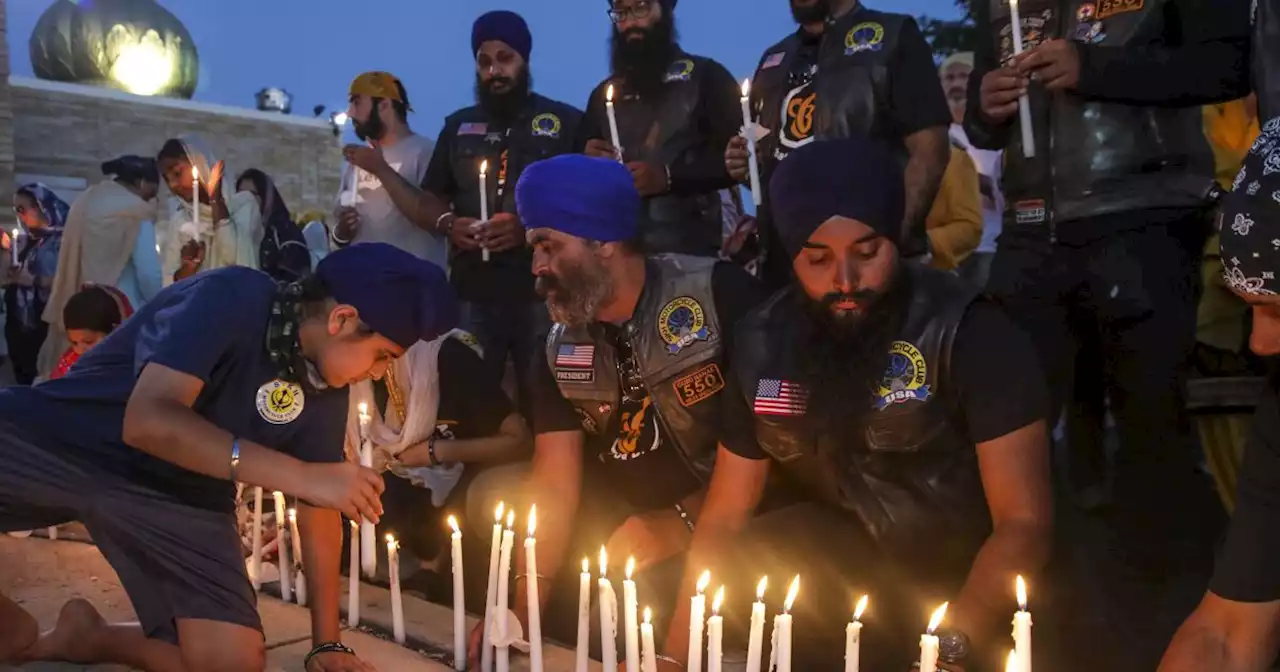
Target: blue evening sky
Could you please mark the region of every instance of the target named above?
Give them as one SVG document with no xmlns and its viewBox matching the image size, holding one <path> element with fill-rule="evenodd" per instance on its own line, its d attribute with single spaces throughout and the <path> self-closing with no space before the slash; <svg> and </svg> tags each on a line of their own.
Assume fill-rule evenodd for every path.
<svg viewBox="0 0 1280 672">
<path fill-rule="evenodd" d="M 607 74 L 607 41 L 610 33 L 606 0 L 395 0 L 159 0 L 191 31 L 200 55 L 200 78 L 195 100 L 253 108 L 255 91 L 268 86 L 282 87 L 293 95 L 293 114 L 309 115 L 317 103 L 345 110 L 348 82 L 363 70 L 388 70 L 403 79 L 415 112 L 409 119 L 416 131 L 435 137 L 446 114 L 473 101 L 474 66 L 469 54 L 470 26 L 477 15 L 494 8 L 518 11 L 529 23 L 535 40 L 531 63 L 536 91 L 581 108 L 591 88 Z M 682 0 L 675 13 L 684 48 L 720 61 L 740 79 L 750 75 L 763 50 L 794 29 L 786 0 Z M 41 14 L 53 0 L 9 0 L 8 29 L 14 74 L 32 75 L 27 39 Z M 957 15 L 951 0 L 874 0 L 868 4 L 881 10 L 949 17 Z"/>
</svg>

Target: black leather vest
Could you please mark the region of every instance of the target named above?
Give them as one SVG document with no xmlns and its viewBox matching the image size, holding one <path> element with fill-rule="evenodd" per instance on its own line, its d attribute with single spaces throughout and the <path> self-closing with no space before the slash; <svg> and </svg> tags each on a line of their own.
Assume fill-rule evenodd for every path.
<svg viewBox="0 0 1280 672">
<path fill-rule="evenodd" d="M 1005 158 L 1002 187 L 1006 200 L 1005 224 L 1060 224 L 1083 218 L 1150 208 L 1194 208 L 1206 203 L 1214 180 L 1214 157 L 1203 132 L 1201 107 L 1160 108 L 1091 101 L 1070 93 L 1049 94 L 1035 84 L 1030 88 L 1036 157 L 1025 159 L 1016 116 Z M 1112 47 L 1140 47 L 1168 39 L 1169 27 L 1164 25 L 1165 0 L 1087 0 L 1023 0 L 1018 4 L 1025 49 L 1055 37 Z M 982 0 L 990 3 L 989 36 L 1002 63 L 1012 58 L 1012 25 L 1008 0 Z"/>
<path fill-rule="evenodd" d="M 644 160 L 660 166 L 671 166 L 692 160 L 697 153 L 705 151 L 708 140 L 699 127 L 700 94 L 703 89 L 702 81 L 709 59 L 681 53 L 668 70 L 660 99 L 647 101 L 616 82 L 615 112 L 625 161 Z M 665 194 L 645 199 L 639 224 L 639 231 L 645 251 L 654 254 L 667 253 L 715 256 L 721 246 L 722 226 L 721 199 L 718 191 L 692 196 Z M 608 121 L 602 118 L 597 126 L 608 132 Z"/>
<path fill-rule="evenodd" d="M 704 483 L 709 480 L 717 448 L 721 393 L 725 386 L 723 336 L 712 289 L 712 275 L 717 259 L 679 255 L 655 255 L 647 261 L 645 286 L 632 319 L 622 326 L 622 336 L 628 340 L 641 377 L 669 439 L 692 472 Z M 587 433 L 597 437 L 610 430 L 622 396 L 615 347 L 599 326 L 572 327 L 556 323 L 548 335 L 546 357 L 563 395 L 575 408 Z"/>
<path fill-rule="evenodd" d="M 1280 115 L 1280 5 L 1274 0 L 1256 0 L 1256 7 L 1253 18 L 1252 57 L 1252 70 L 1253 88 L 1258 93 L 1259 119 L 1268 120 Z"/>
<path fill-rule="evenodd" d="M 872 536 L 889 553 L 971 558 L 991 531 L 974 445 L 958 422 L 958 401 L 949 381 L 951 348 L 959 323 L 978 292 L 950 274 L 914 264 L 905 265 L 913 283 L 911 303 L 901 334 L 893 344 L 889 365 L 877 396 L 867 401 L 850 400 L 851 405 L 869 404 L 860 443 L 843 447 L 811 430 L 802 409 L 778 413 L 777 396 L 797 395 L 798 354 L 809 336 L 809 324 L 793 288 L 784 289 L 745 318 L 735 330 L 734 369 L 747 404 L 755 411 L 755 428 L 760 447 L 812 496 L 856 514 Z"/>
</svg>

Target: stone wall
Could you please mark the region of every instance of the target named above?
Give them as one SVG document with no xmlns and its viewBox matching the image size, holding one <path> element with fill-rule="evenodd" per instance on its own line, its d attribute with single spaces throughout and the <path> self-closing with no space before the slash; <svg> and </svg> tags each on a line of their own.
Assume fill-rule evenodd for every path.
<svg viewBox="0 0 1280 672">
<path fill-rule="evenodd" d="M 272 177 L 294 216 L 307 209 L 331 210 L 340 182 L 341 153 L 328 121 L 174 99 L 142 97 L 107 89 L 7 76 L 10 86 L 0 88 L 0 165 L 4 162 L 9 115 L 8 99 L 13 98 L 12 141 L 17 160 L 10 158 L 9 184 L 15 173 L 94 183 L 102 179 L 100 163 L 123 154 L 155 155 L 166 140 L 184 133 L 198 133 L 227 165 L 229 180 L 248 168 L 257 167 Z M 8 190 L 0 190 L 0 205 L 10 202 Z M 7 72 L 7 54 L 3 61 Z M 0 185 L 6 176 L 0 173 Z"/>
<path fill-rule="evenodd" d="M 0 184 L 12 184 L 14 179 L 14 151 L 13 118 L 9 84 L 10 62 L 7 34 L 7 17 L 6 0 L 0 0 Z M 15 217 L 12 208 L 12 190 L 0 189 L 0 229 L 8 231 L 14 225 Z"/>
</svg>

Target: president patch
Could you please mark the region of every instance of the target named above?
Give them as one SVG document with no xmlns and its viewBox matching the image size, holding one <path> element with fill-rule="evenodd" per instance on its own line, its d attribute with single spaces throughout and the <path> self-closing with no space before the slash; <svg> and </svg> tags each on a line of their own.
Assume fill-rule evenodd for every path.
<svg viewBox="0 0 1280 672">
<path fill-rule="evenodd" d="M 594 375 L 595 373 L 594 369 L 573 369 L 555 368 L 555 377 L 557 382 L 566 383 L 592 383 L 595 379 Z"/>
<path fill-rule="evenodd" d="M 725 382 L 723 376 L 717 364 L 713 362 L 675 380 L 673 385 L 680 403 L 687 408 L 709 399 L 725 388 Z"/>
</svg>

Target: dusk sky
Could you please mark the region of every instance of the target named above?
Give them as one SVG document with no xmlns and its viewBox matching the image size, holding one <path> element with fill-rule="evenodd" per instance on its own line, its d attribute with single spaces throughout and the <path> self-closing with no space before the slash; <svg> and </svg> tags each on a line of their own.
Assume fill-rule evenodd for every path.
<svg viewBox="0 0 1280 672">
<path fill-rule="evenodd" d="M 252 108 L 256 91 L 267 86 L 281 87 L 292 93 L 294 114 L 309 115 L 317 103 L 345 110 L 349 80 L 364 70 L 382 69 L 403 79 L 414 109 L 409 121 L 418 133 L 436 136 L 446 115 L 473 101 L 474 64 L 469 55 L 471 22 L 480 14 L 491 9 L 509 9 L 520 13 L 529 23 L 535 40 L 531 61 L 535 90 L 581 108 L 591 88 L 607 74 L 607 40 L 610 33 L 606 0 L 356 0 L 160 0 L 191 32 L 200 55 L 200 78 L 195 100 Z M 795 29 L 786 0 L 682 0 L 675 14 L 685 50 L 718 60 L 740 79 L 749 76 L 764 49 Z M 38 19 L 53 0 L 9 0 L 8 29 L 14 74 L 31 76 L 28 38 Z M 958 14 L 950 0 L 881 0 L 867 4 L 881 10 L 949 17 Z"/>
</svg>

